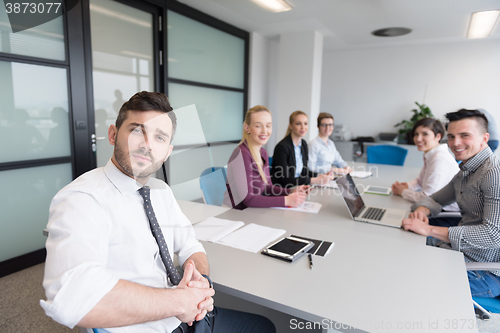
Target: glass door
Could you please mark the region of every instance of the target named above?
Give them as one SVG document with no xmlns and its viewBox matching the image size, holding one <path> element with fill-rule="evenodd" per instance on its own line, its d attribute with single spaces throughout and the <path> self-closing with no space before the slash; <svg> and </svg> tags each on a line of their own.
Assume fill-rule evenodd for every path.
<svg viewBox="0 0 500 333">
<path fill-rule="evenodd" d="M 90 13 L 92 57 L 93 92 L 95 125 L 95 144 L 92 149 L 96 152 L 97 167 L 104 166 L 112 156 L 113 148 L 108 142 L 107 133 L 109 126 L 115 122 L 120 107 L 135 93 L 143 90 L 150 91 L 155 91 L 155 58 L 154 27 L 155 17 L 153 12 L 141 10 L 112 0 L 90 0 Z"/>
</svg>

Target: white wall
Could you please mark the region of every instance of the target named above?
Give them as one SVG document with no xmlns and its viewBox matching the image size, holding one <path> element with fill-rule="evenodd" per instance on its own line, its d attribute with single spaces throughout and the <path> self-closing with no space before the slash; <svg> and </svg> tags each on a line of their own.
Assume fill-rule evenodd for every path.
<svg viewBox="0 0 500 333">
<path fill-rule="evenodd" d="M 285 33 L 280 35 L 278 95 L 278 115 L 272 119 L 278 122 L 277 131 L 278 137 L 283 137 L 288 127 L 289 115 L 296 110 L 300 110 L 304 112 L 311 118 L 316 118 L 319 113 L 319 107 L 321 83 L 321 67 L 323 43 L 323 37 L 318 31 L 306 31 L 302 32 Z M 317 135 L 317 130 L 311 134 L 311 126 L 309 132 L 304 139 L 309 142 L 313 137 Z"/>
<path fill-rule="evenodd" d="M 270 44 L 270 40 L 254 32 L 250 33 L 250 50 L 249 73 L 249 95 L 247 109 L 257 105 L 262 105 L 267 106 L 268 102 L 269 88 L 269 64 Z"/>
<path fill-rule="evenodd" d="M 445 113 L 455 111 L 461 108 L 483 108 L 493 113 L 500 123 L 500 42 L 496 40 L 471 40 L 461 43 L 438 44 L 406 46 L 324 53 L 323 64 L 321 95 L 321 112 L 329 112 L 334 115 L 336 124 L 345 124 L 357 136 L 375 136 L 381 132 L 397 132 L 393 125 L 404 119 L 409 119 L 413 113 L 409 111 L 415 107 L 414 101 L 422 102 L 426 85 L 427 89 L 425 102 L 431 109 L 436 117 L 441 118 Z"/>
</svg>

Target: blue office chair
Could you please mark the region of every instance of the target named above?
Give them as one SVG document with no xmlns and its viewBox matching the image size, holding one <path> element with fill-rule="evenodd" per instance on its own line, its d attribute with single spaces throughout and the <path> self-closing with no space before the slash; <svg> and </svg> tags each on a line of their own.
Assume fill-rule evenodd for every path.
<svg viewBox="0 0 500 333">
<path fill-rule="evenodd" d="M 367 162 L 370 163 L 384 164 L 393 165 L 403 166 L 408 150 L 394 145 L 376 145 L 372 146 L 367 146 Z"/>
<path fill-rule="evenodd" d="M 104 329 L 100 329 L 94 328 L 92 329 L 94 333 L 104 333 L 108 332 L 108 331 Z"/>
<path fill-rule="evenodd" d="M 273 166 L 272 165 L 273 157 L 271 156 L 268 157 L 269 161 L 269 167 Z"/>
<path fill-rule="evenodd" d="M 221 206 L 223 202 L 224 193 L 226 189 L 227 168 L 223 167 L 211 167 L 204 170 L 200 176 L 200 187 L 202 191 L 205 204 Z"/>
<path fill-rule="evenodd" d="M 500 297 L 493 298 L 473 297 L 473 301 L 475 308 L 476 313 L 480 319 L 486 320 L 490 318 L 492 313 L 500 313 Z M 500 263 L 495 263 L 487 262 L 489 263 L 479 262 L 471 262 L 466 264 L 466 270 L 486 270 L 490 271 L 495 270 L 500 270 Z"/>
</svg>

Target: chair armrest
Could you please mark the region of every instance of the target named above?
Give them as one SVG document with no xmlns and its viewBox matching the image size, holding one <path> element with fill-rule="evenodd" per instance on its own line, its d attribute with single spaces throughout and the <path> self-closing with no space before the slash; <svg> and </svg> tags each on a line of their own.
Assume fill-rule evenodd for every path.
<svg viewBox="0 0 500 333">
<path fill-rule="evenodd" d="M 466 262 L 466 269 L 469 270 L 485 270 L 489 271 L 500 270 L 500 262 Z"/>
</svg>

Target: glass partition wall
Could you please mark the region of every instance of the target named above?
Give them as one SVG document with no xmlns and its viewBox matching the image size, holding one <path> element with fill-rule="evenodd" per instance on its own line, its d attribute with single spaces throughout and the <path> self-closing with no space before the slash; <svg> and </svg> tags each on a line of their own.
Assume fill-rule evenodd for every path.
<svg viewBox="0 0 500 333">
<path fill-rule="evenodd" d="M 144 90 L 165 92 L 176 110 L 191 110 L 178 113 L 179 123 L 168 179 L 179 199 L 196 200 L 202 198 L 198 178 L 202 170 L 210 166 L 225 165 L 232 151 L 241 138 L 241 127 L 247 99 L 248 55 L 249 34 L 173 0 L 152 2 L 131 0 L 82 0 L 63 16 L 30 29 L 13 33 L 4 7 L 0 5 L 0 185 L 0 277 L 44 261 L 45 255 L 43 229 L 47 226 L 50 202 L 56 193 L 76 177 L 97 166 L 104 166 L 111 156 L 113 148 L 107 141 L 107 128 L 113 123 L 122 104 L 138 91 Z M 194 109 L 194 117 L 187 116 Z"/>
<path fill-rule="evenodd" d="M 241 138 L 243 118 L 246 107 L 246 84 L 247 80 L 246 67 L 246 57 L 248 44 L 248 34 L 237 35 L 218 29 L 172 10 L 167 10 L 168 67 L 168 95 L 173 107 L 178 110 L 178 134 L 174 139 L 174 151 L 168 163 L 169 169 L 169 182 L 177 198 L 187 200 L 201 200 L 202 196 L 198 178 L 204 170 L 210 167 L 225 166 L 232 152 Z M 194 127 L 203 134 L 187 136 L 183 133 L 191 133 Z M 192 109 L 196 110 L 194 117 Z"/>
<path fill-rule="evenodd" d="M 98 167 L 104 166 L 112 156 L 113 148 L 108 142 L 107 133 L 108 127 L 115 122 L 120 108 L 124 102 L 137 92 L 145 90 L 150 92 L 155 90 L 153 14 L 112 0 L 90 0 L 90 12 L 92 55 L 92 67 L 94 111 L 96 143 L 96 158 Z"/>
<path fill-rule="evenodd" d="M 71 116 L 68 79 L 69 75 L 63 17 L 21 32 L 13 33 L 3 5 L 0 11 L 0 209 L 0 263 L 28 254 L 44 259 L 45 240 L 42 231 L 47 225 L 49 203 L 54 195 L 73 179 L 72 138 L 70 124 Z M 9 274 L 1 270 L 0 275 Z"/>
</svg>

